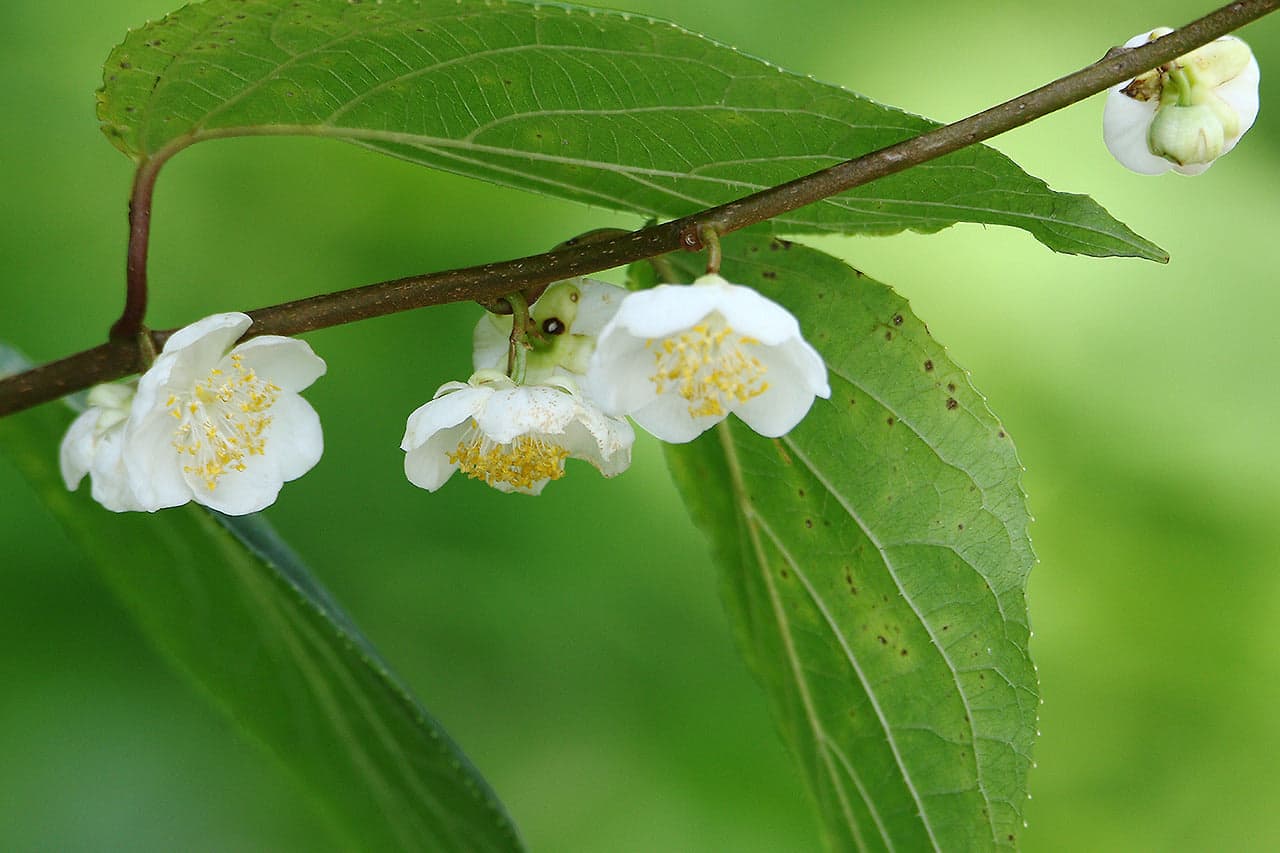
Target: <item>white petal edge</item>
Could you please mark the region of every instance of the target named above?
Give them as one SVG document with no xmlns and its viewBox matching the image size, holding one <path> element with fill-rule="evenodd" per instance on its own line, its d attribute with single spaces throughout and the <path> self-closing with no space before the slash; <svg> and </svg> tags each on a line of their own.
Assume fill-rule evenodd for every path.
<svg viewBox="0 0 1280 853">
<path fill-rule="evenodd" d="M 569 423 L 574 420 L 581 404 L 571 395 L 553 387 L 525 385 L 496 391 L 485 403 L 484 408 L 476 417 L 480 430 L 491 440 L 501 444 L 508 444 L 519 436 L 531 434 L 556 435 L 562 434 Z"/>
<path fill-rule="evenodd" d="M 139 403 L 144 400 L 143 388 L 146 378 L 145 374 L 134 402 L 134 413 L 126 433 L 123 451 L 125 469 L 137 497 L 140 509 L 150 512 L 187 503 L 194 497 L 192 491 L 183 475 L 183 459 L 173 446 L 175 421 L 162 406 L 139 411 Z"/>
<path fill-rule="evenodd" d="M 750 287 L 730 283 L 717 275 L 707 275 L 695 281 L 693 287 L 713 287 L 718 297 L 715 309 L 736 333 L 754 338 L 771 347 L 791 338 L 799 338 L 801 333 L 798 321 L 787 309 Z"/>
<path fill-rule="evenodd" d="M 472 387 L 462 383 L 448 383 L 440 389 L 435 397 L 411 413 L 407 420 L 405 433 L 400 448 L 407 452 L 424 444 L 439 431 L 457 426 L 474 417 L 483 409 L 486 400 L 495 393 L 492 388 Z M 451 385 L 460 386 L 455 390 L 443 393 Z"/>
<path fill-rule="evenodd" d="M 99 437 L 90 474 L 92 484 L 91 497 L 105 508 L 114 512 L 137 511 L 143 509 L 136 496 L 124 465 L 122 453 L 124 444 L 125 431 L 122 423 L 118 428 L 110 429 Z"/>
<path fill-rule="evenodd" d="M 1108 91 L 1104 105 L 1103 118 L 1103 130 L 1104 142 L 1108 150 L 1117 161 L 1126 168 L 1138 174 L 1149 175 L 1163 174 L 1173 168 L 1173 163 L 1152 153 L 1148 144 L 1148 131 L 1156 113 L 1157 105 L 1155 101 L 1141 101 L 1123 94 L 1121 90 L 1129 84 L 1126 82 Z"/>
<path fill-rule="evenodd" d="M 220 363 L 228 364 L 232 356 L 239 356 L 243 365 L 252 370 L 261 378 L 278 386 L 285 392 L 297 393 L 308 387 L 326 373 L 327 365 L 306 342 L 290 337 L 267 335 L 250 339 L 232 349 Z"/>
<path fill-rule="evenodd" d="M 471 426 L 465 422 L 454 426 L 442 428 L 430 434 L 422 442 L 406 448 L 404 467 L 406 478 L 414 485 L 433 492 L 440 488 L 459 468 L 457 464 L 449 461 L 448 453 L 455 449 Z"/>
<path fill-rule="evenodd" d="M 631 293 L 622 303 L 614 317 L 603 329 L 600 336 L 602 341 L 615 328 L 621 328 L 642 339 L 662 338 L 695 325 L 716 309 L 720 298 L 719 290 L 716 286 L 694 287 L 690 285 L 678 285 L 662 284 L 648 290 Z"/>
<path fill-rule="evenodd" d="M 163 364 L 168 364 L 167 374 L 176 385 L 188 385 L 203 379 L 250 326 L 252 322 L 248 315 L 238 312 L 231 312 L 203 318 L 177 331 L 167 340 L 152 369 Z"/>
<path fill-rule="evenodd" d="M 319 416 L 309 402 L 297 395 L 285 393 L 271 407 L 272 421 L 264 436 L 266 453 L 274 460 L 274 466 L 283 483 L 300 478 L 314 467 L 323 455 L 324 441 Z"/>
<path fill-rule="evenodd" d="M 95 429 L 100 413 L 97 409 L 91 408 L 78 416 L 72 423 L 64 436 L 59 449 L 59 459 L 60 471 L 66 488 L 70 491 L 75 491 L 88 473 L 93 461 L 95 441 Z"/>
</svg>

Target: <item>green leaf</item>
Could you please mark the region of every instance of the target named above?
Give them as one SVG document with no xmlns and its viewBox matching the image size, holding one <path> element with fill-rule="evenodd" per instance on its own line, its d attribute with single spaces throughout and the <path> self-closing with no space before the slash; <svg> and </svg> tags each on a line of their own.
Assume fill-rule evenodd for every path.
<svg viewBox="0 0 1280 853">
<path fill-rule="evenodd" d="M 417 702 L 296 557 L 260 517 L 228 518 L 194 505 L 148 514 L 111 514 L 89 499 L 87 484 L 74 494 L 66 491 L 58 470 L 58 444 L 73 415 L 65 406 L 45 406 L 0 420 L 0 446 L 31 482 L 45 503 L 95 562 L 108 586 L 116 593 L 149 638 L 217 704 L 282 761 L 341 826 L 354 850 L 513 851 L 523 849 L 513 826 L 485 781 L 435 720 Z M 0 344 L 0 376 L 23 365 L 13 351 Z"/>
<path fill-rule="evenodd" d="M 198 140 L 241 135 L 302 134 L 339 139 L 433 167 L 538 192 L 660 218 L 676 217 L 739 197 L 919 134 L 938 125 L 838 88 L 791 73 L 665 22 L 627 14 L 562 5 L 480 0 L 207 0 L 132 32 L 107 60 L 98 114 L 111 141 L 135 159 L 164 158 Z M 990 147 L 973 147 L 772 220 L 778 233 L 825 232 L 888 234 L 904 230 L 935 231 L 961 221 L 1019 226 L 1058 252 L 1168 259 L 1163 250 L 1129 230 L 1088 197 L 1054 192 Z"/>
<path fill-rule="evenodd" d="M 828 255 L 804 247 L 761 237 L 726 238 L 723 275 L 752 286 L 791 309 L 828 366 L 832 399 L 817 401 L 803 423 L 780 440 L 761 438 L 733 418 L 693 443 L 668 449 L 669 463 L 694 518 L 709 535 L 723 570 L 726 602 L 742 646 L 770 697 L 776 720 L 802 767 L 832 849 L 980 850 L 1017 844 L 1039 699 L 1035 672 L 1029 656 L 1025 585 L 1033 560 L 1020 464 L 1010 439 L 985 402 L 898 295 Z M 670 259 L 692 277 L 697 264 L 684 257 Z"/>
</svg>

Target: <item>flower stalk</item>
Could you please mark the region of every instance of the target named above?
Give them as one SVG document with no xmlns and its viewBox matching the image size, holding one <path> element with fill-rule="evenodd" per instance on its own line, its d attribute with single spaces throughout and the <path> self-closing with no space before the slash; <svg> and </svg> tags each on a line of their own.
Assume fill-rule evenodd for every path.
<svg viewBox="0 0 1280 853">
<path fill-rule="evenodd" d="M 528 353 L 530 346 L 528 339 L 530 318 L 528 303 L 520 293 L 511 293 L 505 299 L 512 309 L 512 329 L 509 337 L 507 370 L 507 374 L 517 386 L 525 382 Z"/>
</svg>

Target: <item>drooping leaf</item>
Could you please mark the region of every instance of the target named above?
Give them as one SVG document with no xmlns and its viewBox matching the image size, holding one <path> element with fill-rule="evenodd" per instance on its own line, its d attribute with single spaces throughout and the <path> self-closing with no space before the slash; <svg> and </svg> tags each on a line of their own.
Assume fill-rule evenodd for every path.
<svg viewBox="0 0 1280 853">
<path fill-rule="evenodd" d="M 691 513 L 710 537 L 723 571 L 726 603 L 742 646 L 769 696 L 782 733 L 802 766 L 833 850 L 980 850 L 1017 844 L 1038 705 L 1037 681 L 1029 655 L 1025 585 L 1033 559 L 1019 461 L 1007 433 L 962 372 L 896 293 L 822 252 L 762 237 L 735 236 L 725 240 L 724 276 L 751 285 L 791 309 L 828 366 L 832 397 L 818 401 L 801 425 L 780 440 L 761 438 L 733 418 L 691 444 L 669 447 L 668 459 Z M 674 258 L 691 276 L 698 271 L 688 258 Z"/>
<path fill-rule="evenodd" d="M 132 32 L 107 60 L 98 113 L 111 140 L 134 159 L 163 158 L 198 140 L 239 135 L 304 134 L 344 140 L 422 164 L 511 186 L 663 219 L 734 199 L 918 134 L 936 124 L 761 61 L 665 22 L 633 15 L 557 4 L 483 0 L 207 0 Z M 1168 259 L 1160 248 L 1133 233 L 1088 197 L 1054 192 L 990 147 L 973 147 L 772 220 L 778 233 L 825 232 L 888 234 L 907 229 L 932 232 L 962 221 L 1019 226 L 1058 252 Z"/>
<path fill-rule="evenodd" d="M 447 734 L 406 689 L 288 547 L 260 517 L 228 518 L 192 505 L 150 515 L 109 513 L 89 498 L 87 485 L 75 493 L 66 492 L 57 469 L 58 443 L 73 415 L 67 407 L 45 406 L 0 420 L 0 447 L 32 483 L 44 502 L 84 549 L 142 629 L 171 662 L 195 680 L 219 706 L 287 766 L 345 832 L 353 849 L 448 851 L 517 851 L 523 849 L 512 823 L 483 778 Z M 25 366 L 14 352 L 0 344 L 0 377 Z"/>
</svg>

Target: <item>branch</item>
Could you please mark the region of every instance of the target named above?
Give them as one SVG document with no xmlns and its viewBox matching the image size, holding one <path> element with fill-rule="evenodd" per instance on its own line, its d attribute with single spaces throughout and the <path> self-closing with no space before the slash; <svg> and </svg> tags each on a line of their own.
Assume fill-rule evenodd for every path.
<svg viewBox="0 0 1280 853">
<path fill-rule="evenodd" d="M 620 266 L 676 251 L 701 249 L 703 228 L 723 235 L 954 152 L 1030 122 L 1172 60 L 1278 9 L 1280 0 L 1238 0 L 1140 48 L 1113 48 L 1102 60 L 1030 92 L 965 119 L 837 165 L 698 213 L 620 236 L 594 241 L 569 242 L 548 253 L 480 266 L 402 278 L 250 311 L 253 324 L 248 336 L 267 334 L 291 335 L 393 313 L 456 301 L 492 302 L 509 293 L 522 292 L 531 298 L 554 281 Z M 160 163 L 141 166 L 131 210 L 129 302 L 110 343 L 0 381 L 0 417 L 81 389 L 137 372 L 143 360 L 136 344 L 120 337 L 145 304 L 145 275 L 138 263 L 145 263 L 146 224 L 149 219 L 150 188 Z M 160 348 L 170 332 L 155 332 L 151 339 Z"/>
</svg>

